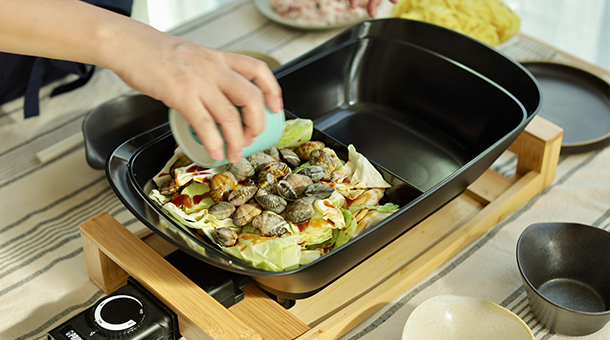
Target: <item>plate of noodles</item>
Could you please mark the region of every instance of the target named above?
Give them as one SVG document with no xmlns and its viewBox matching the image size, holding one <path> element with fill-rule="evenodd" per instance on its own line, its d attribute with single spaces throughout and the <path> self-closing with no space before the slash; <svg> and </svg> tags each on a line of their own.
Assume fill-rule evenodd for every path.
<svg viewBox="0 0 610 340">
<path fill-rule="evenodd" d="M 520 18 L 500 0 L 400 0 L 394 8 L 393 16 L 407 19 L 423 21 L 445 27 L 459 32 L 492 46 L 497 46 L 510 38 L 520 29 Z"/>
<path fill-rule="evenodd" d="M 275 22 L 292 28 L 304 30 L 327 30 L 346 27 L 354 25 L 370 18 L 367 13 L 365 7 L 360 6 L 354 9 L 351 8 L 348 0 L 253 0 L 254 6 L 262 15 Z"/>
</svg>

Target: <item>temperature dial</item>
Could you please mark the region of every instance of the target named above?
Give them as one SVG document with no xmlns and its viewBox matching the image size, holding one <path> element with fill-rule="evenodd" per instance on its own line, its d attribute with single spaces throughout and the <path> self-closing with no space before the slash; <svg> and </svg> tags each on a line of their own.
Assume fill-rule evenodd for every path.
<svg viewBox="0 0 610 340">
<path fill-rule="evenodd" d="M 144 303 L 139 299 L 130 295 L 119 294 L 107 297 L 99 302 L 95 307 L 93 311 L 93 319 L 95 327 L 99 333 L 113 339 L 120 339 L 136 331 L 142 324 L 145 318 L 146 309 Z"/>
</svg>

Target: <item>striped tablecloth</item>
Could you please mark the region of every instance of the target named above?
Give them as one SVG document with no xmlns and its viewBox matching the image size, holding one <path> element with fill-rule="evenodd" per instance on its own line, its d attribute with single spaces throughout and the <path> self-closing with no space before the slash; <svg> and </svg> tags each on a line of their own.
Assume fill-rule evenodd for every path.
<svg viewBox="0 0 610 340">
<path fill-rule="evenodd" d="M 118 200 L 110 188 L 103 172 L 90 169 L 85 160 L 83 145 L 79 144 L 58 157 L 41 164 L 36 154 L 69 137 L 78 139 L 83 117 L 87 111 L 110 99 L 131 91 L 118 77 L 108 70 L 98 70 L 90 83 L 81 89 L 49 99 L 50 86 L 42 90 L 41 117 L 23 121 L 22 103 L 19 99 L 0 108 L 0 339 L 44 339 L 46 332 L 90 306 L 104 294 L 88 279 L 78 226 L 101 212 L 108 212 L 132 231 L 143 227 Z M 443 294 L 476 296 L 488 299 L 513 311 L 529 325 L 538 339 L 563 339 L 542 327 L 531 314 L 515 261 L 515 246 L 521 231 L 532 223 L 544 221 L 579 222 L 610 230 L 610 147 L 600 150 L 583 154 L 561 157 L 555 181 L 546 189 L 497 225 L 482 237 L 346 335 L 344 339 L 399 339 L 406 319 L 415 307 L 430 297 Z M 336 35 L 340 31 L 320 32 L 297 31 L 278 26 L 257 13 L 250 2 L 241 0 L 173 31 L 177 35 L 217 49 L 230 50 L 254 50 L 268 54 L 283 62 L 287 62 Z M 516 38 L 502 47 L 503 51 L 518 60 L 541 60 L 570 61 L 551 48 L 528 39 Z M 517 158 L 506 152 L 493 167 L 502 174 L 510 174 L 514 169 Z M 610 324 L 601 331 L 584 339 L 610 339 Z"/>
</svg>

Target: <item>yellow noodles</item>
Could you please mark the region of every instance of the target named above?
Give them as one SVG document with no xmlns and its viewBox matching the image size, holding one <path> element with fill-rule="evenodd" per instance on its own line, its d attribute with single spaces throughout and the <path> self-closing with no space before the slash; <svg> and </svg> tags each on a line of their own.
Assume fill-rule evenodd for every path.
<svg viewBox="0 0 610 340">
<path fill-rule="evenodd" d="M 394 8 L 394 16 L 409 19 L 424 21 L 458 31 L 493 46 L 495 46 L 511 37 L 518 30 L 521 20 L 499 0 L 400 0 Z"/>
</svg>

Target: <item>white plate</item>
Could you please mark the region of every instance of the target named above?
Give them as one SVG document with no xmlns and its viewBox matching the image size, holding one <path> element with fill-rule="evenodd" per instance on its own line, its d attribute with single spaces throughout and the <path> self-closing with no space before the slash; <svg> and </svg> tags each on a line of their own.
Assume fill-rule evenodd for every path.
<svg viewBox="0 0 610 340">
<path fill-rule="evenodd" d="M 414 310 L 409 317 L 403 330 L 402 340 L 418 340 L 433 339 L 456 340 L 481 340 L 485 339 L 504 340 L 535 340 L 529 328 L 517 315 L 494 303 L 484 299 L 472 297 L 446 295 L 433 297 L 425 301 Z"/>
<path fill-rule="evenodd" d="M 371 18 L 366 14 L 352 20 L 337 24 L 331 25 L 309 24 L 304 24 L 291 19 L 287 19 L 282 17 L 270 7 L 270 0 L 252 0 L 255 7 L 262 15 L 275 22 L 293 28 L 303 30 L 329 30 L 351 26 Z"/>
</svg>

